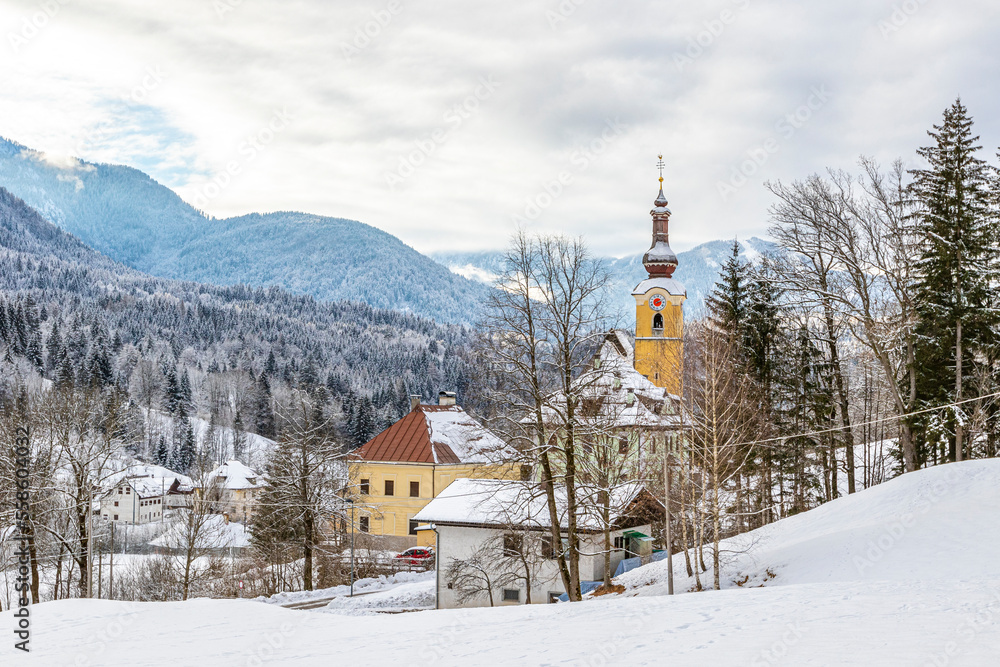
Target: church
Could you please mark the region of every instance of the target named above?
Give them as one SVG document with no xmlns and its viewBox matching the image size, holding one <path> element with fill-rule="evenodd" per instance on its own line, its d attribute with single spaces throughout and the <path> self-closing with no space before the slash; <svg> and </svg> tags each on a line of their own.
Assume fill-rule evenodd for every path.
<svg viewBox="0 0 1000 667">
<path fill-rule="evenodd" d="M 671 212 L 663 192 L 662 162 L 661 158 L 660 188 L 652 210 L 652 244 L 643 257 L 643 266 L 649 276 L 635 287 L 632 293 L 636 303 L 635 344 L 633 364 L 635 371 L 644 376 L 655 385 L 676 396 L 682 394 L 683 318 L 683 304 L 686 298 L 686 289 L 672 276 L 679 263 L 669 244 L 669 221 Z"/>
<path fill-rule="evenodd" d="M 632 290 L 636 311 L 634 344 L 629 332 L 618 330 L 608 331 L 591 361 L 591 367 L 573 381 L 581 401 L 581 422 L 598 440 L 615 439 L 619 455 L 644 469 L 667 448 L 676 451 L 687 423 L 682 403 L 683 383 L 683 307 L 687 291 L 673 275 L 679 261 L 669 245 L 669 220 L 671 213 L 664 195 L 661 163 L 660 189 L 652 208 L 652 243 L 642 260 L 647 276 Z M 560 422 L 555 410 L 548 408 L 543 412 L 555 423 Z M 619 469 L 623 475 L 639 473 L 635 466 Z M 553 403 L 560 404 L 564 399 L 560 396 Z"/>
</svg>

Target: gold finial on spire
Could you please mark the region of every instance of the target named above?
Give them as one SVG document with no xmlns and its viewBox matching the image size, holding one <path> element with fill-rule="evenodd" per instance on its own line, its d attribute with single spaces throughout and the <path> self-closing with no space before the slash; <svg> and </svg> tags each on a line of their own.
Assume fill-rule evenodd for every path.
<svg viewBox="0 0 1000 667">
<path fill-rule="evenodd" d="M 662 175 L 665 164 L 663 161 L 663 155 L 659 153 L 658 158 L 657 167 L 659 171 L 659 181 L 662 185 L 663 180 L 664 180 Z"/>
</svg>

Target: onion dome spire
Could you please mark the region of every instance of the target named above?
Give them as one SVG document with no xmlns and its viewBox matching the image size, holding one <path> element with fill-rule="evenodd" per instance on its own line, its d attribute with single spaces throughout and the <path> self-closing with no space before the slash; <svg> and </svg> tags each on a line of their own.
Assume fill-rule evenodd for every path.
<svg viewBox="0 0 1000 667">
<path fill-rule="evenodd" d="M 653 224 L 652 244 L 643 257 L 643 264 L 650 278 L 671 276 L 678 264 L 677 257 L 670 247 L 668 241 L 668 225 L 671 212 L 667 206 L 668 202 L 663 193 L 663 169 L 664 165 L 662 153 L 657 164 L 660 174 L 659 178 L 660 188 L 651 213 Z"/>
</svg>

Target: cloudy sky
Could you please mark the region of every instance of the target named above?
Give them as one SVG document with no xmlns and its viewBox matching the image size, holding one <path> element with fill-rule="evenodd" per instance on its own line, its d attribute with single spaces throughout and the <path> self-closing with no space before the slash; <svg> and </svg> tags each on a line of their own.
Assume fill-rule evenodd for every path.
<svg viewBox="0 0 1000 667">
<path fill-rule="evenodd" d="M 584 235 L 602 255 L 639 252 L 649 243 L 649 210 L 656 193 L 656 154 L 665 154 L 665 190 L 673 211 L 671 243 L 680 251 L 707 240 L 764 234 L 767 224 L 766 180 L 798 178 L 829 166 L 851 168 L 860 154 L 912 162 L 931 125 L 959 94 L 970 109 L 992 162 L 1000 139 L 1000 3 L 990 0 L 883 0 L 643 2 L 636 0 L 283 0 L 0 0 L 0 134 L 47 153 L 54 162 L 67 156 L 136 166 L 212 215 L 222 217 L 255 211 L 294 210 L 357 219 L 390 232 L 421 251 L 498 249 L 519 222 L 530 229 Z"/>
</svg>

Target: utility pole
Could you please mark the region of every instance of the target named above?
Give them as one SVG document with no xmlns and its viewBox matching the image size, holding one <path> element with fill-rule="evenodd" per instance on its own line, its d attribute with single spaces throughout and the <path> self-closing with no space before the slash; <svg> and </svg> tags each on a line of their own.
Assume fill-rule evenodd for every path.
<svg viewBox="0 0 1000 667">
<path fill-rule="evenodd" d="M 665 547 L 667 552 L 668 586 L 668 595 L 674 595 L 674 584 L 672 550 L 671 519 L 671 495 L 670 462 L 672 434 L 668 433 L 665 437 L 664 475 L 665 493 Z"/>
<path fill-rule="evenodd" d="M 93 555 L 93 513 L 92 509 L 93 501 L 92 502 L 93 489 L 92 484 L 88 483 L 87 512 L 87 575 L 87 598 L 93 598 L 93 569 L 92 565 Z"/>
<path fill-rule="evenodd" d="M 114 536 L 115 528 L 113 520 L 110 524 L 111 531 L 109 565 L 109 592 L 108 599 L 114 599 L 113 592 L 113 567 L 114 545 Z"/>
<path fill-rule="evenodd" d="M 354 499 L 347 501 L 351 503 L 351 573 L 350 596 L 353 597 L 355 574 L 355 548 L 354 525 Z"/>
</svg>

